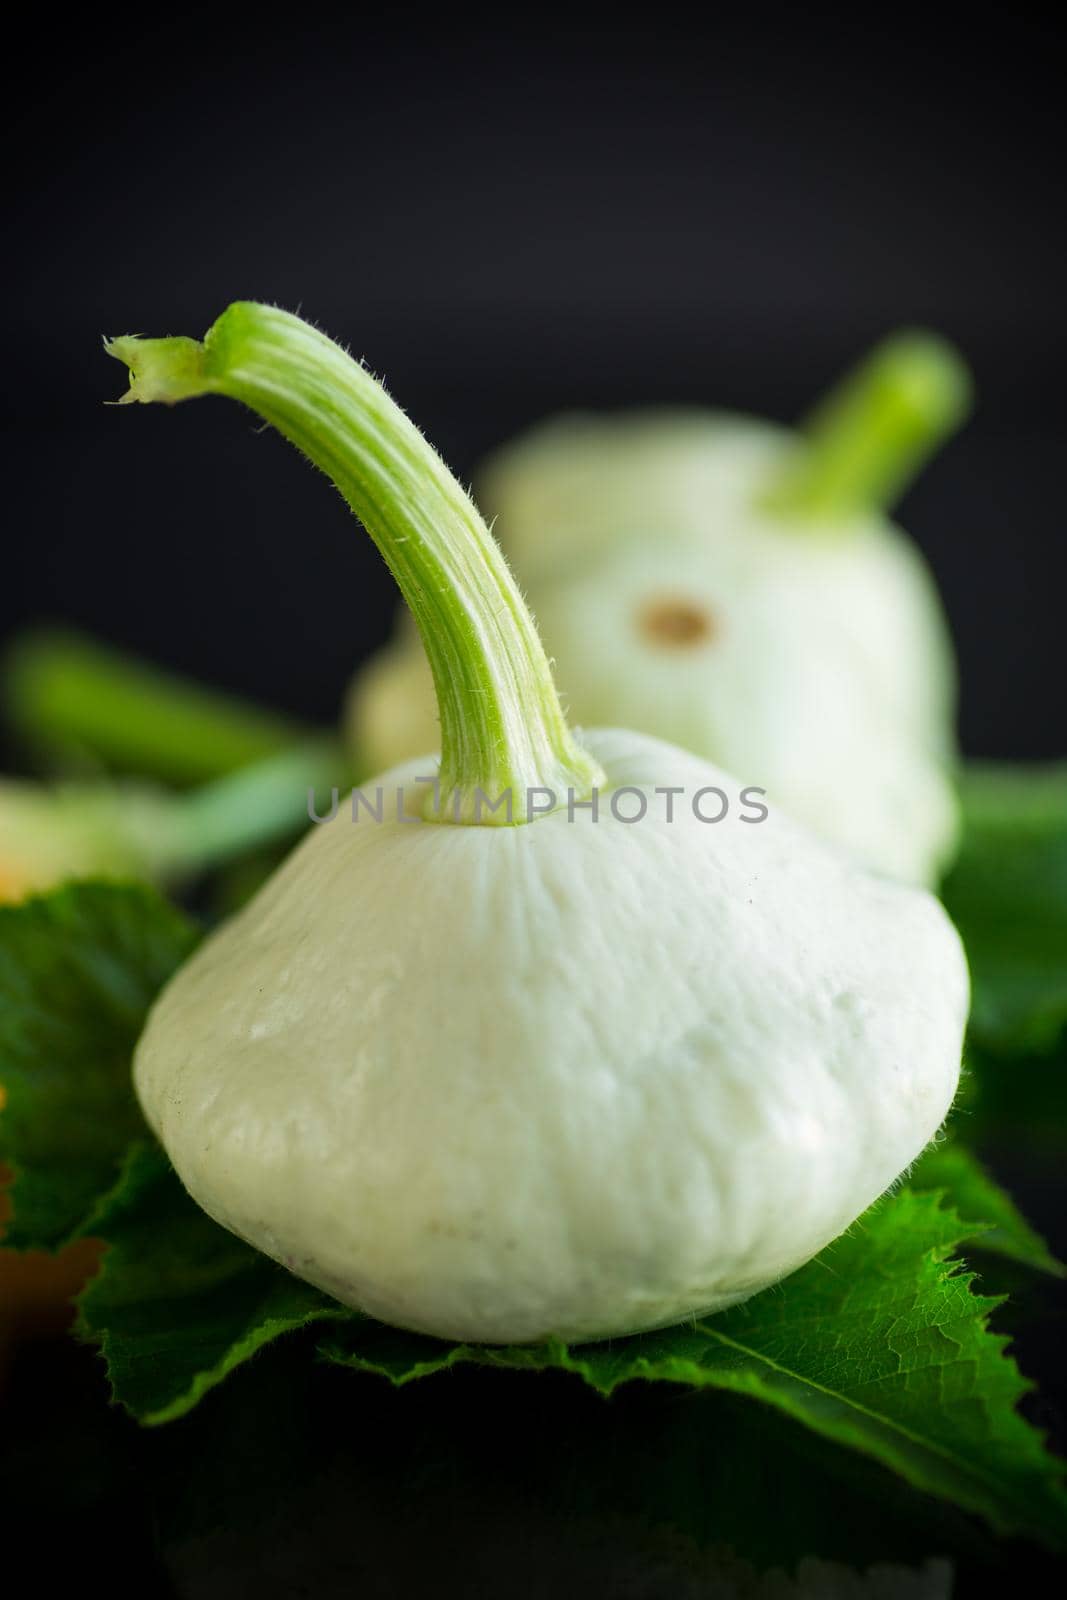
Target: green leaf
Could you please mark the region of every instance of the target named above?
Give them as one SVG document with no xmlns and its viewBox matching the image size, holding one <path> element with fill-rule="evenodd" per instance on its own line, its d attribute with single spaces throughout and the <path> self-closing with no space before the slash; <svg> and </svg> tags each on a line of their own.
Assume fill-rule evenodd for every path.
<svg viewBox="0 0 1067 1600">
<path fill-rule="evenodd" d="M 920 1179 L 954 1195 L 966 1220 L 940 1205 L 940 1195 L 905 1189 L 878 1205 L 816 1260 L 775 1288 L 724 1314 L 642 1337 L 574 1349 L 457 1347 L 382 1327 L 339 1306 L 216 1226 L 187 1196 L 159 1148 L 145 1141 L 128 1079 L 131 1050 L 153 995 L 196 941 L 194 929 L 148 890 L 90 884 L 0 913 L 0 1066 L 10 1102 L 0 1122 L 4 1156 L 19 1164 L 16 1239 L 55 1245 L 79 1231 L 102 1237 L 107 1247 L 103 1269 L 80 1298 L 80 1332 L 102 1345 L 116 1399 L 147 1424 L 179 1417 L 236 1367 L 279 1336 L 328 1320 L 339 1324 L 323 1351 L 334 1361 L 387 1375 L 397 1385 L 457 1364 L 573 1372 L 604 1395 L 634 1379 L 659 1380 L 759 1399 L 829 1442 L 859 1450 L 917 1487 L 984 1515 L 997 1528 L 1062 1539 L 1065 1505 L 1058 1466 L 1014 1407 L 1028 1386 L 986 1323 L 997 1302 L 972 1293 L 970 1276 L 948 1261 L 953 1248 L 986 1221 L 1005 1254 L 1034 1260 L 1044 1248 L 982 1171 L 953 1155 L 951 1171 L 932 1162 Z"/>
<path fill-rule="evenodd" d="M 238 1366 L 277 1337 L 315 1321 L 351 1316 L 350 1312 L 215 1224 L 187 1195 L 159 1145 L 144 1143 L 133 1146 L 114 1190 L 100 1204 L 87 1225 L 108 1244 L 101 1270 L 79 1297 L 78 1332 L 86 1339 L 99 1343 L 107 1363 L 113 1396 L 145 1424 L 158 1424 L 182 1416 Z"/>
<path fill-rule="evenodd" d="M 340 1324 L 321 1349 L 329 1360 L 386 1376 L 398 1386 L 461 1364 L 533 1371 L 555 1368 L 577 1374 L 603 1395 L 634 1379 L 665 1380 L 695 1388 L 723 1389 L 762 1400 L 831 1441 L 858 1449 L 920 1488 L 985 1515 L 996 1528 L 1052 1537 L 1063 1528 L 1067 1503 L 1059 1488 L 1059 1466 L 1013 1407 L 1028 1386 L 985 1321 L 998 1302 L 971 1292 L 972 1277 L 948 1261 L 949 1252 L 976 1227 L 940 1205 L 939 1195 L 905 1190 L 879 1204 L 849 1233 L 782 1285 L 721 1316 L 634 1338 L 578 1348 L 457 1346 L 386 1327 L 347 1310 L 216 1226 L 187 1196 L 157 1145 L 136 1146 L 117 1186 L 87 1223 L 108 1245 L 103 1271 L 81 1295 L 80 1332 L 102 1345 L 115 1398 L 144 1423 L 161 1423 L 183 1415 L 235 1368 L 281 1335 L 327 1320 Z M 929 1178 L 952 1176 L 957 1190 L 994 1209 L 1014 1255 L 1034 1254 L 1033 1237 L 966 1154 L 927 1168 Z"/>
<path fill-rule="evenodd" d="M 1000 1531 L 1025 1533 L 1057 1544 L 1067 1541 L 1067 1498 L 1062 1487 L 1062 1465 L 1045 1451 L 1040 1435 L 1018 1414 L 1016 1404 L 1029 1387 L 1005 1349 L 1007 1340 L 988 1331 L 987 1320 L 999 1301 L 972 1293 L 973 1278 L 948 1257 L 969 1228 L 934 1195 L 903 1190 L 878 1205 L 821 1256 L 778 1286 L 721 1315 L 632 1339 L 571 1349 L 555 1343 L 535 1349 L 455 1346 L 366 1323 L 352 1324 L 322 1345 L 329 1360 L 385 1375 L 396 1385 L 462 1363 L 533 1369 L 556 1367 L 575 1373 L 605 1395 L 634 1378 L 730 1391 L 763 1401 L 834 1442 L 853 1447 L 896 1471 L 916 1487 L 984 1516 Z"/>
<path fill-rule="evenodd" d="M 197 942 L 197 929 L 149 888 L 84 882 L 14 906 L 0 906 L 0 1160 L 14 1170 L 13 1215 L 3 1243 L 8 1247 L 57 1249 L 79 1232 L 94 1202 L 114 1181 L 127 1144 L 144 1130 L 129 1078 L 132 1050 L 154 996 Z"/>
<path fill-rule="evenodd" d="M 969 766 L 961 779 L 963 830 L 960 854 L 942 888 L 943 899 L 963 938 L 971 967 L 973 986 L 971 1036 L 981 1047 L 1001 1053 L 1049 1051 L 1067 1028 L 1067 765 L 1035 767 Z"/>
<path fill-rule="evenodd" d="M 1006 1192 L 985 1169 L 974 1154 L 951 1138 L 928 1148 L 909 1174 L 908 1183 L 914 1191 L 939 1191 L 964 1222 L 977 1225 L 977 1232 L 966 1237 L 973 1248 L 996 1254 L 1059 1277 L 1067 1276 L 1067 1271 L 1051 1252 L 1045 1242 L 1029 1224 Z"/>
</svg>

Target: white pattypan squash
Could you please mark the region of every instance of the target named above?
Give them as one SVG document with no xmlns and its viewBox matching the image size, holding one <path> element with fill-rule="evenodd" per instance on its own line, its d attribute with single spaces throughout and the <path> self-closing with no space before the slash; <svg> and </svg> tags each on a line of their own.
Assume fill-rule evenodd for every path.
<svg viewBox="0 0 1067 1600">
<path fill-rule="evenodd" d="M 189 341 L 115 341 L 133 372 L 131 398 L 171 400 L 210 391 L 245 400 L 327 468 L 382 549 L 421 625 L 441 706 L 440 798 L 418 783 L 436 771 L 431 754 L 365 784 L 357 822 L 347 804 L 308 837 L 250 905 L 204 944 L 158 999 L 136 1053 L 135 1082 L 145 1112 L 191 1194 L 216 1220 L 338 1299 L 392 1323 L 448 1338 L 489 1341 L 586 1340 L 634 1331 L 729 1305 L 779 1280 L 835 1238 L 908 1166 L 939 1127 L 957 1087 L 969 982 L 958 936 L 931 895 L 868 874 L 773 808 L 761 817 L 731 807 L 738 779 L 675 746 L 629 731 L 568 732 L 531 619 L 476 511 L 426 444 L 364 370 L 304 323 L 268 307 L 235 305 L 198 346 Z M 481 795 L 518 798 L 515 816 L 479 813 Z M 720 823 L 699 799 L 720 794 L 728 807 Z"/>
</svg>

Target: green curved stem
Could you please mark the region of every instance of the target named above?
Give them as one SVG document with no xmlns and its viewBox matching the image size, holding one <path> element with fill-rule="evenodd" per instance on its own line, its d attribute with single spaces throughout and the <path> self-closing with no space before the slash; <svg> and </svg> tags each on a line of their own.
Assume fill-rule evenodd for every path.
<svg viewBox="0 0 1067 1600">
<path fill-rule="evenodd" d="M 328 475 L 377 544 L 417 622 L 433 673 L 441 724 L 441 789 L 450 799 L 439 820 L 494 823 L 526 820 L 525 793 L 545 787 L 564 800 L 569 789 L 585 796 L 599 780 L 599 771 L 566 726 L 544 652 L 529 612 L 476 507 L 416 428 L 368 372 L 325 336 L 293 315 L 256 303 L 238 302 L 220 317 L 200 344 L 190 339 L 114 339 L 105 347 L 132 371 L 127 401 L 174 401 L 214 392 L 241 401 L 288 438 Z M 512 795 L 511 816 L 479 803 Z"/>
<path fill-rule="evenodd" d="M 802 443 L 766 497 L 767 506 L 782 514 L 831 521 L 867 510 L 888 508 L 899 498 L 937 447 L 961 426 L 971 409 L 972 387 L 969 371 L 952 345 L 930 333 L 904 331 L 884 341 L 822 401 L 802 426 Z"/>
</svg>

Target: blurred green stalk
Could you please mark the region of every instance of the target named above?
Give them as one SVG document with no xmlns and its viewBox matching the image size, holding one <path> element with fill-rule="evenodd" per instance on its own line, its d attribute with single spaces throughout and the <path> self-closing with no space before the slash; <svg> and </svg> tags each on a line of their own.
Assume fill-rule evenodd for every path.
<svg viewBox="0 0 1067 1600">
<path fill-rule="evenodd" d="M 820 402 L 801 426 L 801 443 L 766 500 L 770 508 L 785 515 L 830 521 L 891 507 L 938 448 L 964 424 L 972 405 L 972 379 L 963 359 L 949 343 L 933 333 L 902 331 L 884 340 Z"/>
<path fill-rule="evenodd" d="M 27 746 L 55 761 L 79 764 L 102 763 L 115 770 L 147 775 L 180 785 L 203 783 L 287 750 L 309 737 L 309 730 L 298 722 L 187 680 L 69 631 L 40 630 L 25 634 L 10 648 L 0 680 L 0 693 L 9 722 Z"/>
</svg>

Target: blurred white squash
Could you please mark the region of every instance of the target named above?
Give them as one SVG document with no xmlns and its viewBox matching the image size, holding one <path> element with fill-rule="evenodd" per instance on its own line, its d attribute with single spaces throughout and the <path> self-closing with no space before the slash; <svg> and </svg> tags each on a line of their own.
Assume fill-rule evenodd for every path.
<svg viewBox="0 0 1067 1600">
<path fill-rule="evenodd" d="M 938 341 L 914 334 L 887 342 L 816 414 L 802 437 L 758 421 L 698 411 L 565 417 L 542 425 L 492 457 L 479 478 L 481 494 L 538 620 L 569 714 L 578 725 L 618 724 L 663 737 L 728 768 L 864 864 L 906 881 L 934 882 L 953 854 L 958 820 L 953 780 L 955 675 L 951 641 L 934 582 L 916 546 L 872 504 L 890 496 L 966 410 L 967 378 L 956 357 Z M 351 746 L 366 771 L 390 765 L 436 743 L 433 686 L 413 627 L 400 626 L 396 639 L 355 677 L 345 711 Z"/>
</svg>

